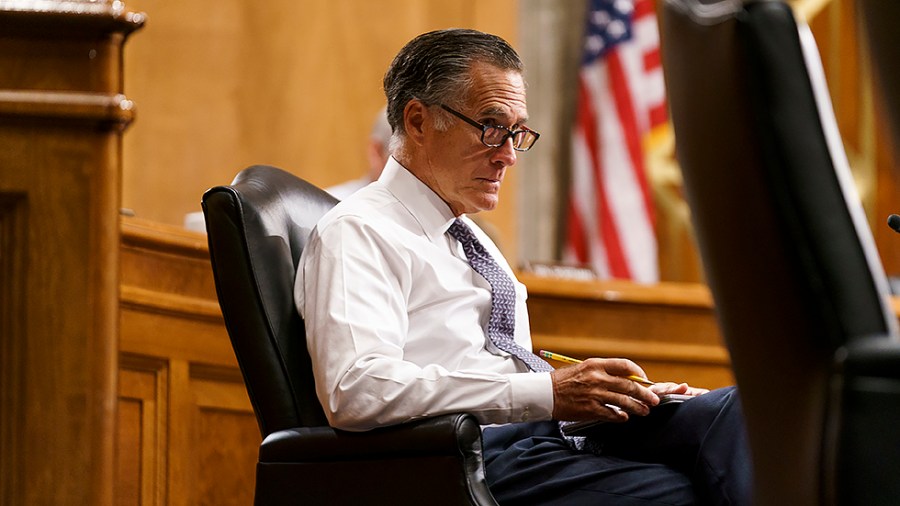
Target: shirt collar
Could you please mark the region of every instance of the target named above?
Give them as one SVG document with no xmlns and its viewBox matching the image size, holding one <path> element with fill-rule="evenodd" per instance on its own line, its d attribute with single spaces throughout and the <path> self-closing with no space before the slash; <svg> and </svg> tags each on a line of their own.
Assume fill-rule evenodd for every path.
<svg viewBox="0 0 900 506">
<path fill-rule="evenodd" d="M 378 181 L 383 184 L 419 223 L 425 233 L 434 243 L 444 236 L 456 217 L 452 213 L 448 204 L 441 199 L 436 193 L 392 157 L 390 157 Z"/>
</svg>

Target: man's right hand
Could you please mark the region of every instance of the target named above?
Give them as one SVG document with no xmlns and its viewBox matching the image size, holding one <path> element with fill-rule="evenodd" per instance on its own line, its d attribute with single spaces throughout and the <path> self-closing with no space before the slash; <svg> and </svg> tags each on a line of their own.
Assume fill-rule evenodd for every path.
<svg viewBox="0 0 900 506">
<path fill-rule="evenodd" d="M 647 388 L 625 377 L 631 375 L 646 377 L 644 371 L 635 363 L 626 359 L 610 359 L 590 358 L 578 364 L 564 367 L 551 372 L 554 400 L 553 417 L 557 420 L 573 421 L 584 420 L 602 420 L 614 422 L 622 422 L 628 419 L 629 414 L 648 415 L 650 407 L 659 404 L 659 397 Z"/>
</svg>

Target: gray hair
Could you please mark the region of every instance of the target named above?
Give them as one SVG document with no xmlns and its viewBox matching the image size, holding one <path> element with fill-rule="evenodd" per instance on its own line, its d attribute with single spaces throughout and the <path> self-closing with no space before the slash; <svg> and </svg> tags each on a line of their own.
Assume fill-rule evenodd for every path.
<svg viewBox="0 0 900 506">
<path fill-rule="evenodd" d="M 524 68 L 519 56 L 511 46 L 500 37 L 470 29 L 445 29 L 426 33 L 418 36 L 405 45 L 395 57 L 384 77 L 383 85 L 387 100 L 387 117 L 393 132 L 392 149 L 398 144 L 399 138 L 405 134 L 403 122 L 404 109 L 410 100 L 417 99 L 429 106 L 444 104 L 457 107 L 472 87 L 472 78 L 468 70 L 476 63 L 486 63 L 503 70 L 510 70 L 522 73 Z M 448 128 L 449 118 L 441 113 L 435 128 L 442 129 Z"/>
</svg>

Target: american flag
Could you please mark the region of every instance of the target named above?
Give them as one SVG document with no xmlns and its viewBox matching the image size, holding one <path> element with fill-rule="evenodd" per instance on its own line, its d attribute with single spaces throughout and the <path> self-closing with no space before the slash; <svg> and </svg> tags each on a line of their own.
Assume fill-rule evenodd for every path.
<svg viewBox="0 0 900 506">
<path fill-rule="evenodd" d="M 652 192 L 646 175 L 643 141 L 652 128 L 667 123 L 665 91 L 660 58 L 658 29 L 652 0 L 591 0 L 579 78 L 578 102 L 573 137 L 572 173 L 564 260 L 590 265 L 600 277 L 627 279 L 648 283 L 658 281 L 658 265 Z"/>
</svg>

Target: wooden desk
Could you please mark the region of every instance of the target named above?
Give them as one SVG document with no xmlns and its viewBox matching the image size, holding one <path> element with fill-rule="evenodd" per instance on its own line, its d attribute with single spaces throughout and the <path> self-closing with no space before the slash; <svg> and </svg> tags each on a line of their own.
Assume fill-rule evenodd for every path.
<svg viewBox="0 0 900 506">
<path fill-rule="evenodd" d="M 134 218 L 122 218 L 120 251 L 121 263 L 117 438 L 115 496 L 117 504 L 251 504 L 260 434 L 225 330 L 217 301 L 204 235 Z M 576 357 L 628 357 L 639 363 L 652 379 L 682 381 L 709 388 L 733 384 L 728 355 L 722 343 L 708 289 L 703 285 L 666 283 L 645 286 L 613 281 L 575 281 L 520 273 L 519 278 L 529 287 L 528 303 L 535 346 Z M 900 313 L 900 298 L 892 301 L 895 312 Z"/>
<path fill-rule="evenodd" d="M 116 420 L 115 497 L 116 504 L 251 504 L 260 434 L 224 327 L 215 292 L 205 235 L 133 218 L 121 218 L 118 363 L 118 407 Z M 531 323 L 535 346 L 577 357 L 628 357 L 642 365 L 652 379 L 682 381 L 709 388 L 733 384 L 728 357 L 718 331 L 708 290 L 702 285 L 664 283 L 647 287 L 624 282 L 578 281 L 539 277 L 522 272 L 519 277 L 528 286 Z M 893 308 L 900 314 L 900 299 L 893 299 Z"/>
<path fill-rule="evenodd" d="M 131 218 L 122 218 L 120 318 L 116 471 L 116 504 L 252 505 L 258 447 L 261 441 L 257 424 L 226 332 L 216 296 L 205 236 L 178 228 Z"/>
<path fill-rule="evenodd" d="M 618 281 L 581 281 L 542 277 L 520 272 L 519 279 L 528 286 L 528 306 L 535 349 L 545 349 L 578 358 L 597 357 L 622 357 L 632 359 L 644 368 L 650 378 L 655 380 L 684 381 L 696 386 L 713 388 L 734 384 L 728 354 L 722 342 L 713 311 L 711 295 L 705 286 L 697 284 L 663 283 L 652 285 L 640 285 Z"/>
<path fill-rule="evenodd" d="M 225 329 L 217 302 L 205 236 L 175 227 L 124 217 L 121 228 L 121 261 L 116 503 L 123 504 L 248 504 L 252 501 L 259 432 Z M 519 277 L 527 286 L 535 346 L 578 357 L 619 356 L 632 358 L 643 366 L 651 378 L 688 381 L 699 386 L 714 387 L 732 384 L 727 354 L 721 344 L 708 291 L 700 285 L 664 284 L 644 287 L 622 282 L 583 282 L 523 275 Z"/>
</svg>

